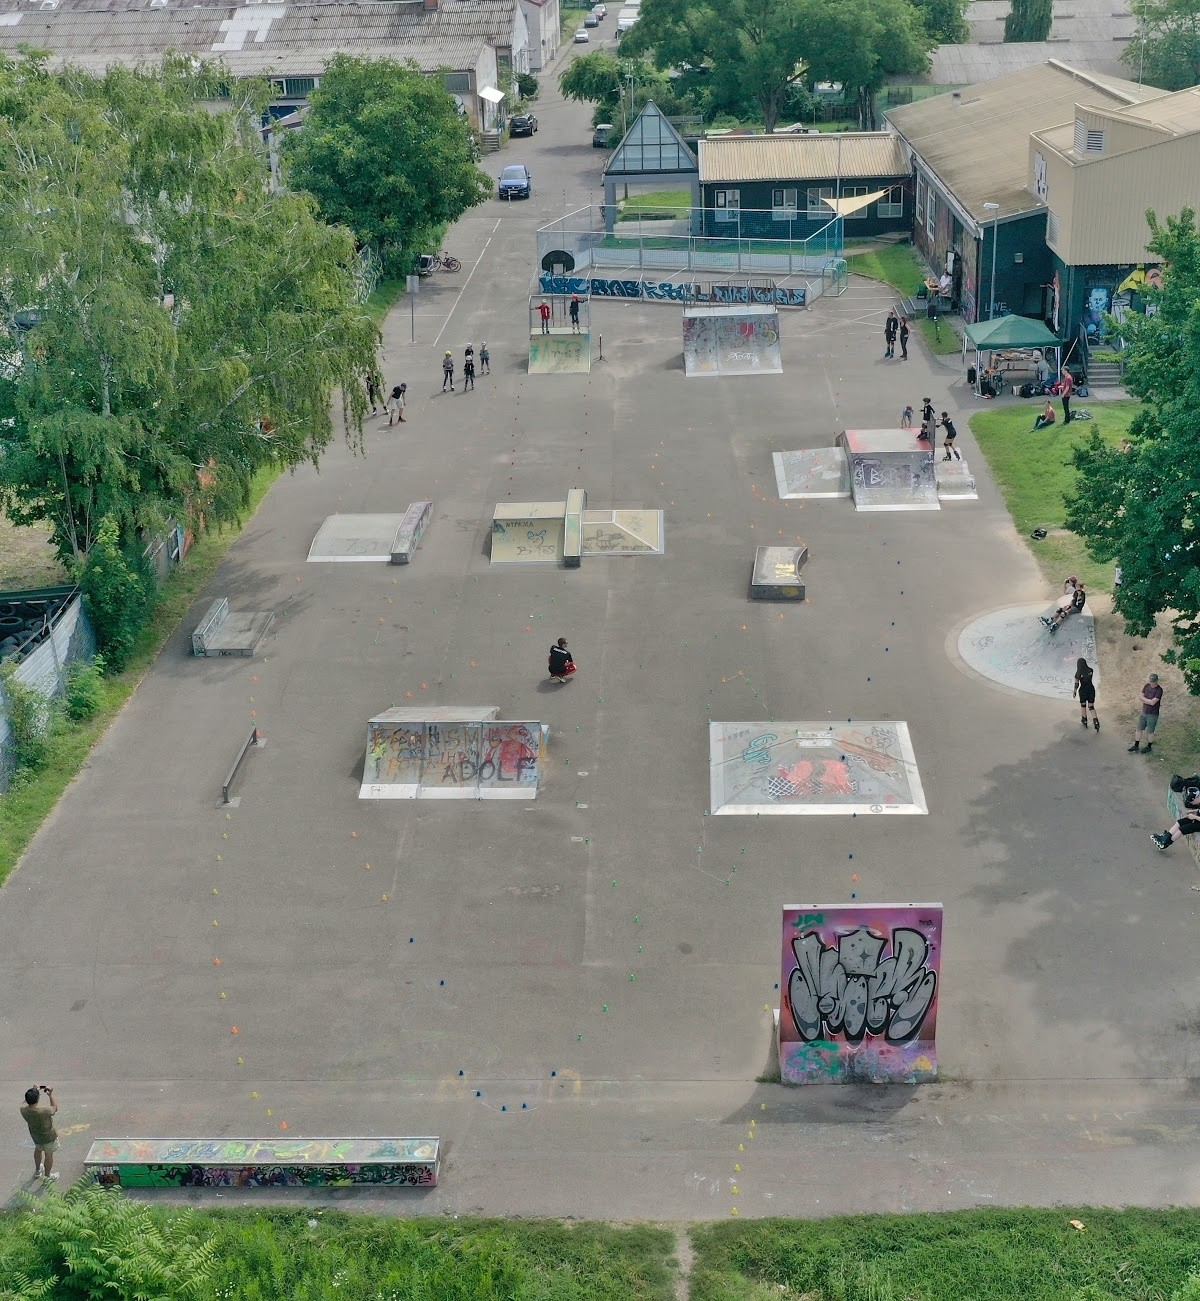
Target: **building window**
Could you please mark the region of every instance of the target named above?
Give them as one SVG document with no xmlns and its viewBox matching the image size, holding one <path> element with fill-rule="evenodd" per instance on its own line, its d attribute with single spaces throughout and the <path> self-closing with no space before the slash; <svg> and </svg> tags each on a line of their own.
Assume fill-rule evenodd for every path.
<svg viewBox="0 0 1200 1301">
<path fill-rule="evenodd" d="M 468 94 L 472 91 L 470 74 L 466 72 L 448 72 L 442 75 L 444 87 L 449 93 Z"/>
<path fill-rule="evenodd" d="M 936 225 L 937 203 L 936 196 L 932 189 L 928 189 L 926 199 L 926 228 L 928 236 L 931 240 L 935 237 Z"/>
<path fill-rule="evenodd" d="M 318 85 L 318 79 L 313 77 L 304 77 L 292 78 L 271 78 L 271 85 L 276 94 L 284 98 L 295 99 L 307 98 Z"/>
<path fill-rule="evenodd" d="M 717 222 L 736 222 L 740 218 L 740 190 L 715 190 L 714 195 L 714 217 Z"/>
<path fill-rule="evenodd" d="M 842 186 L 842 199 L 860 199 L 871 192 L 868 186 Z M 868 216 L 869 204 L 865 204 L 850 211 L 846 211 L 843 215 L 847 220 L 854 219 L 863 219 Z"/>
<path fill-rule="evenodd" d="M 772 212 L 773 220 L 780 221 L 787 221 L 794 220 L 797 214 L 797 196 L 798 192 L 796 188 L 775 188 L 772 192 Z"/>
<path fill-rule="evenodd" d="M 926 185 L 923 177 L 918 175 L 916 183 L 915 198 L 915 215 L 917 223 L 920 224 L 924 218 L 924 204 L 926 192 Z"/>
<path fill-rule="evenodd" d="M 904 205 L 903 201 L 904 193 L 903 186 L 898 185 L 890 188 L 884 196 L 880 198 L 877 207 L 877 215 L 881 218 L 898 218 L 904 216 Z"/>
<path fill-rule="evenodd" d="M 806 210 L 809 217 L 828 219 L 833 213 L 832 203 L 834 195 L 834 187 L 812 187 L 807 189 L 806 196 Z"/>
<path fill-rule="evenodd" d="M 1052 211 L 1048 210 L 1047 215 L 1047 226 L 1046 239 L 1048 244 L 1052 247 L 1057 245 L 1060 231 L 1058 215 Z"/>
</svg>

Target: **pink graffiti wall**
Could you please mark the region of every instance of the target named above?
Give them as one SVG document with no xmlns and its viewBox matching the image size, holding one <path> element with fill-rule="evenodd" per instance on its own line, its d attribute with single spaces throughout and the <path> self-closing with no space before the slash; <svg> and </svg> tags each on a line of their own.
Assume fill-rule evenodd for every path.
<svg viewBox="0 0 1200 1301">
<path fill-rule="evenodd" d="M 807 907 L 790 906 L 783 909 L 778 1047 L 782 1081 L 797 1084 L 855 1082 L 913 1083 L 937 1077 L 935 1030 L 939 994 L 943 910 L 941 904 L 864 904 Z"/>
</svg>

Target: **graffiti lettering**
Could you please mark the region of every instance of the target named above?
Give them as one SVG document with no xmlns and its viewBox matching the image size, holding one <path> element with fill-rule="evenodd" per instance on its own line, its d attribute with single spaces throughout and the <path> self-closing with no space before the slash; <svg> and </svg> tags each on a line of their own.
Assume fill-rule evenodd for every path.
<svg viewBox="0 0 1200 1301">
<path fill-rule="evenodd" d="M 804 286 L 777 286 L 771 287 L 721 284 L 705 287 L 689 282 L 647 281 L 544 274 L 539 277 L 540 293 L 554 295 L 589 294 L 594 297 L 701 303 L 751 303 L 793 307 L 806 307 L 807 291 Z"/>
<path fill-rule="evenodd" d="M 770 754 L 766 748 L 778 740 L 778 733 L 768 733 L 753 738 L 744 749 L 742 755 L 742 760 L 748 763 L 765 764 L 770 762 Z"/>
<path fill-rule="evenodd" d="M 814 931 L 791 941 L 797 964 L 788 981 L 788 996 L 795 1028 L 803 1042 L 839 1036 L 851 1043 L 860 1043 L 865 1034 L 881 1035 L 890 1043 L 904 1043 L 916 1036 L 932 1004 L 937 986 L 937 974 L 924 965 L 930 948 L 924 936 L 915 929 L 896 927 L 891 934 L 891 957 L 881 958 L 888 941 L 862 926 L 837 938 L 836 945 L 825 945 Z"/>
</svg>

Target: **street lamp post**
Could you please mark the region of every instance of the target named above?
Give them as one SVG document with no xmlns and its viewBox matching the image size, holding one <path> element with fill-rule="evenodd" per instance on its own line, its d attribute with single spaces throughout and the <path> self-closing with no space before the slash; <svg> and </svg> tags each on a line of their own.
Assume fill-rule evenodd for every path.
<svg viewBox="0 0 1200 1301">
<path fill-rule="evenodd" d="M 995 304 L 996 253 L 999 203 L 985 202 L 983 206 L 985 210 L 993 211 L 996 215 L 993 219 L 993 231 L 991 277 L 989 309 L 989 320 L 994 320 Z"/>
</svg>

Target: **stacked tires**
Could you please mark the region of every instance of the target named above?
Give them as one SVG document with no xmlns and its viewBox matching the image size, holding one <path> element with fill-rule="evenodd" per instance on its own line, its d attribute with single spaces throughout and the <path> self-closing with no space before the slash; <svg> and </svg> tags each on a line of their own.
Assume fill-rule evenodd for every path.
<svg viewBox="0 0 1200 1301">
<path fill-rule="evenodd" d="M 54 602 L 44 598 L 33 598 L 26 600 L 0 602 L 0 661 L 18 653 L 27 653 L 49 634 Z"/>
</svg>

